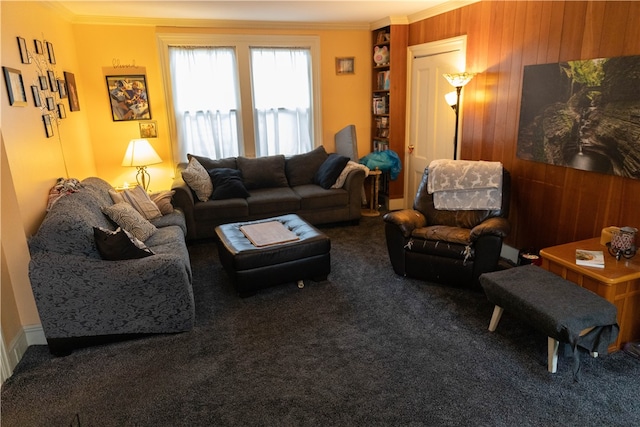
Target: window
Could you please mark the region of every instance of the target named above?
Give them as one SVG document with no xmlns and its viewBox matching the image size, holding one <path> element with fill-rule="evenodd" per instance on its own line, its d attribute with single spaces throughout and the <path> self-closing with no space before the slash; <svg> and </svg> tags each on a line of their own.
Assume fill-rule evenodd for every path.
<svg viewBox="0 0 640 427">
<path fill-rule="evenodd" d="M 168 104 L 171 119 L 171 131 L 176 161 L 185 161 L 188 153 L 218 158 L 242 155 L 251 156 L 264 156 L 276 154 L 291 155 L 310 151 L 321 138 L 318 66 L 319 48 L 317 37 L 272 37 L 197 35 L 159 35 Z"/>
</svg>

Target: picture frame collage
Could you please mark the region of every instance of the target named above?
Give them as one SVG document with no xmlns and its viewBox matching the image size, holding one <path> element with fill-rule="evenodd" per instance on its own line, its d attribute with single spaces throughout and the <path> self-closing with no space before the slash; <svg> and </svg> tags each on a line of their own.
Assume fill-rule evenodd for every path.
<svg viewBox="0 0 640 427">
<path fill-rule="evenodd" d="M 34 107 L 39 108 L 43 113 L 42 117 L 46 138 L 54 137 L 54 125 L 60 124 L 59 120 L 67 118 L 67 108 L 62 100 L 67 99 L 69 103 L 69 111 L 80 111 L 77 88 L 74 73 L 64 71 L 62 78 L 56 74 L 54 67 L 57 62 L 53 43 L 49 41 L 34 39 L 33 44 L 33 51 L 28 50 L 26 38 L 18 36 L 17 41 L 20 59 L 22 64 L 29 65 L 35 64 L 38 69 L 34 83 L 29 86 Z M 25 107 L 29 104 L 27 96 L 28 92 L 25 88 L 25 83 L 22 71 L 16 68 L 2 66 L 10 107 Z"/>
</svg>

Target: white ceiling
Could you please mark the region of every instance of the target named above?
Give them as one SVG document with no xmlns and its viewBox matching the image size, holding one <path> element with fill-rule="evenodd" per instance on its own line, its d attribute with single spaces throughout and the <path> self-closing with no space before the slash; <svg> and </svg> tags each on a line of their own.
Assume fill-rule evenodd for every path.
<svg viewBox="0 0 640 427">
<path fill-rule="evenodd" d="M 179 21 L 192 19 L 197 20 L 234 21 L 299 22 L 331 24 L 369 24 L 387 18 L 407 18 L 415 14 L 431 10 L 447 9 L 451 10 L 469 3 L 469 0 L 414 0 L 402 1 L 360 0 L 350 1 L 328 0 L 288 0 L 282 1 L 260 0 L 239 0 L 233 1 L 211 0 L 178 1 L 162 0 L 137 0 L 132 1 L 118 0 L 107 1 L 95 0 L 57 0 L 49 2 L 76 21 L 109 20 L 141 20 L 145 21 L 156 20 L 160 21 L 173 20 Z"/>
</svg>

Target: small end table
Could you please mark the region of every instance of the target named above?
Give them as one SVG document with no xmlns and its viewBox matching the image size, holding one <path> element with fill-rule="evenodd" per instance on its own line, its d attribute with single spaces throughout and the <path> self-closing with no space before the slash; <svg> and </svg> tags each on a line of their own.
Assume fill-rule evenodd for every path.
<svg viewBox="0 0 640 427">
<path fill-rule="evenodd" d="M 362 209 L 362 216 L 372 217 L 379 216 L 380 212 L 378 211 L 379 195 L 379 184 L 380 178 L 382 171 L 376 168 L 375 170 L 370 170 L 368 177 L 371 178 L 371 193 L 369 203 L 369 209 Z"/>
</svg>

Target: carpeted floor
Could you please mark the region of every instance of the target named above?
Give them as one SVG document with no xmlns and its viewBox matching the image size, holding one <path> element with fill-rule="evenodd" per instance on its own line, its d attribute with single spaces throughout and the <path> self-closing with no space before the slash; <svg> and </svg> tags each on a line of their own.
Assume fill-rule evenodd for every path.
<svg viewBox="0 0 640 427">
<path fill-rule="evenodd" d="M 546 371 L 546 338 L 505 312 L 496 333 L 486 331 L 493 307 L 481 293 L 407 279 L 394 274 L 387 257 L 381 218 L 363 218 L 359 226 L 322 227 L 332 240 L 332 271 L 327 282 L 309 283 L 301 290 L 292 282 L 265 290 L 250 298 L 238 299 L 218 262 L 216 249 L 212 241 L 191 245 L 198 326 L 189 333 L 151 337 L 79 350 L 64 358 L 52 358 L 44 346 L 30 347 L 14 374 L 2 387 L 2 427 L 23 426 L 308 426 L 623 426 L 640 425 L 640 362 L 621 351 L 594 359 L 583 353 L 580 382 L 573 380 L 570 360 L 561 356 L 557 375 Z"/>
</svg>

